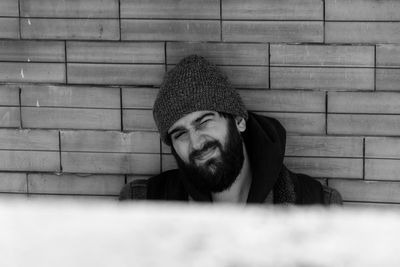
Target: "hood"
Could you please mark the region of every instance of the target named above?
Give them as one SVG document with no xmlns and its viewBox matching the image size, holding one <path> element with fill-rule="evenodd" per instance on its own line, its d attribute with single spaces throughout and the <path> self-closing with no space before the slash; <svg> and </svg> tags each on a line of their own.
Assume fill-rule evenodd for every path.
<svg viewBox="0 0 400 267">
<path fill-rule="evenodd" d="M 286 132 L 280 122 L 275 119 L 269 117 L 258 115 L 250 112 L 246 130 L 243 135 L 244 140 L 249 157 L 253 175 L 247 203 L 262 203 L 266 198 L 273 188 L 279 176 L 282 166 L 285 152 L 286 136 Z"/>
<path fill-rule="evenodd" d="M 266 198 L 273 188 L 277 180 L 282 167 L 285 150 L 286 132 L 282 125 L 275 119 L 268 117 L 259 115 L 249 112 L 249 116 L 246 125 L 246 131 L 242 134 L 249 157 L 253 175 L 247 203 L 262 203 Z M 194 187 L 188 180 L 184 178 L 184 174 L 180 171 L 181 180 L 189 195 L 196 201 L 212 201 L 210 192 L 203 192 Z"/>
</svg>

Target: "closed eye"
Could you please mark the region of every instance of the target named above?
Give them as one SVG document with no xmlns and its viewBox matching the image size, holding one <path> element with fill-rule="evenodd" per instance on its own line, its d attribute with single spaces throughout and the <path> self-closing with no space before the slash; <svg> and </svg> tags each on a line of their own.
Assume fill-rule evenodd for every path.
<svg viewBox="0 0 400 267">
<path fill-rule="evenodd" d="M 171 135 L 172 139 L 176 140 L 177 139 L 178 139 L 183 136 L 186 132 L 187 131 L 178 131 L 176 132 Z"/>
</svg>

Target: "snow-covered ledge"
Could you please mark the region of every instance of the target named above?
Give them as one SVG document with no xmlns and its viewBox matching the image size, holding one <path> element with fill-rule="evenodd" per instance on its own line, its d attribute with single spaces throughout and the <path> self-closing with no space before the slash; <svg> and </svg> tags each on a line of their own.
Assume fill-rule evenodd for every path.
<svg viewBox="0 0 400 267">
<path fill-rule="evenodd" d="M 50 267 L 94 266 L 98 267 L 109 266 L 123 267 L 128 266 L 196 266 L 200 267 L 251 266 L 400 266 L 400 215 L 397 211 L 347 208 L 279 208 L 226 206 L 162 204 L 158 203 L 122 203 L 39 201 L 4 202 L 0 203 L 0 266 L 31 266 Z"/>
</svg>

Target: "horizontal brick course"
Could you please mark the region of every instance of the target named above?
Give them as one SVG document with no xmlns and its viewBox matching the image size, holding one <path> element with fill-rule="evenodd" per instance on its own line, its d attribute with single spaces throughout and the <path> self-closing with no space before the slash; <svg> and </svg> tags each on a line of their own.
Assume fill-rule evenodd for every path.
<svg viewBox="0 0 400 267">
<path fill-rule="evenodd" d="M 160 40 L 169 41 L 220 41 L 220 22 L 216 20 L 145 20 L 123 19 L 121 21 L 121 39 L 124 40 L 149 41 L 162 41 Z"/>
<path fill-rule="evenodd" d="M 26 39 L 59 39 L 82 40 L 119 40 L 119 23 L 117 19 L 43 19 L 34 18 L 30 19 L 20 19 L 21 27 L 21 38 Z"/>
<path fill-rule="evenodd" d="M 43 41 L 21 40 L 0 40 L 0 61 L 35 62 L 65 62 L 65 47 L 64 42 L 58 41 Z"/>
<path fill-rule="evenodd" d="M 225 19 L 258 20 L 272 20 L 276 19 L 281 20 L 323 20 L 323 2 L 319 0 L 302 0 L 301 2 L 294 0 L 272 0 L 268 1 L 258 0 L 249 0 L 245 2 L 238 0 L 222 0 L 222 18 Z"/>
<path fill-rule="evenodd" d="M 183 1 L 175 0 L 154 0 L 150 1 L 132 0 L 121 0 L 121 18 L 154 18 L 163 19 L 167 18 L 174 19 L 220 19 L 220 7 L 219 0 L 187 0 Z"/>
<path fill-rule="evenodd" d="M 323 42 L 323 26 L 322 22 L 279 21 L 256 21 L 252 22 L 246 21 L 222 21 L 222 40 L 226 42 L 295 42 L 293 43 L 302 42 Z"/>
<path fill-rule="evenodd" d="M 0 16 L 13 17 L 17 17 L 19 16 L 18 5 L 18 1 L 16 0 L 2 0 L 0 3 Z"/>
<path fill-rule="evenodd" d="M 385 21 L 383 20 L 392 21 L 396 21 L 400 20 L 400 2 L 395 0 L 386 0 L 382 1 L 372 0 L 353 0 L 349 1 L 345 0 L 326 0 L 325 3 L 326 10 L 325 12 L 326 20 L 363 21 Z"/>
<path fill-rule="evenodd" d="M 76 62 L 81 63 L 85 62 L 90 63 L 128 63 L 132 64 L 143 63 L 164 63 L 164 44 L 160 42 L 154 43 L 139 42 L 141 43 L 130 42 L 67 42 L 67 62 Z"/>
<path fill-rule="evenodd" d="M 4 38 L 17 39 L 20 37 L 19 30 L 19 22 L 18 18 L 5 18 L 1 17 L 0 20 L 0 38 Z"/>
<path fill-rule="evenodd" d="M 118 18 L 118 0 L 71 0 L 67 1 L 61 0 L 20 0 L 21 17 L 40 17 L 49 18 L 51 17 L 60 18 Z"/>
<path fill-rule="evenodd" d="M 28 174 L 28 187 L 29 193 L 61 194 L 67 194 L 102 195 L 118 195 L 120 190 L 124 183 L 124 175 L 82 175 L 64 174 L 60 175 L 46 174 Z"/>
</svg>

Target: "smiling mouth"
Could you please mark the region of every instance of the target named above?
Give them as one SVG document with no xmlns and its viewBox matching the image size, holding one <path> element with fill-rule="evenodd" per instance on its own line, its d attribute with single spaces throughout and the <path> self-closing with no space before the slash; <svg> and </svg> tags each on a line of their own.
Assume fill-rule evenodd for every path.
<svg viewBox="0 0 400 267">
<path fill-rule="evenodd" d="M 213 157 L 217 150 L 217 147 L 215 146 L 209 148 L 199 155 L 195 157 L 194 156 L 194 160 L 201 163 L 202 162 L 206 161 L 211 158 Z"/>
</svg>

